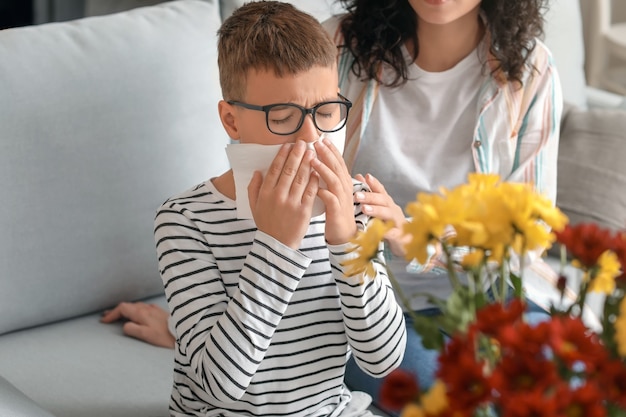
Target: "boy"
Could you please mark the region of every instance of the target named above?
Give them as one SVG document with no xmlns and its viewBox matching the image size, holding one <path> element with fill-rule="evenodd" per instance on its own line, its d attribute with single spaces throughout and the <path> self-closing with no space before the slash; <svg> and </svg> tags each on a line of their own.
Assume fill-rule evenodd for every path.
<svg viewBox="0 0 626 417">
<path fill-rule="evenodd" d="M 237 218 L 235 201 L 237 192 L 232 170 L 166 201 L 156 214 L 155 227 L 156 249 L 176 337 L 174 382 L 170 406 L 171 416 L 241 416 L 371 416 L 359 395 L 351 402 L 351 394 L 343 385 L 344 366 L 351 350 L 363 370 L 376 377 L 384 377 L 402 361 L 405 343 L 404 319 L 382 266 L 377 265 L 377 277 L 343 275 L 342 263 L 356 255 L 348 253 L 349 241 L 369 220 L 353 202 L 353 192 L 366 190 L 362 184 L 353 182 L 340 153 L 328 140 L 317 141 L 321 133 L 338 131 L 344 126 L 350 103 L 338 93 L 335 44 L 316 20 L 286 3 L 272 1 L 247 3 L 226 20 L 219 31 L 218 60 L 223 98 L 218 107 L 223 126 L 232 139 L 244 144 L 283 145 L 264 176 L 256 172 L 247 189 L 253 220 Z M 324 203 L 326 215 L 311 218 L 313 203 L 317 195 Z"/>
</svg>

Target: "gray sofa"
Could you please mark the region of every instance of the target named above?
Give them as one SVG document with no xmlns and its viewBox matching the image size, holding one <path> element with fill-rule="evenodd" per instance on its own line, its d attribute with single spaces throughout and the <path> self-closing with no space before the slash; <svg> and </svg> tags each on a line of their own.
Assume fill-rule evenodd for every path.
<svg viewBox="0 0 626 417">
<path fill-rule="evenodd" d="M 164 305 L 152 234 L 154 211 L 167 197 L 228 168 L 224 148 L 228 141 L 217 116 L 217 103 L 221 96 L 217 76 L 215 36 L 222 19 L 242 1 L 179 0 L 113 15 L 0 31 L 0 216 L 0 417 L 42 416 L 75 417 L 125 416 L 166 417 L 171 383 L 172 353 L 123 336 L 121 326 L 99 324 L 100 312 L 122 300 L 147 300 Z M 626 112 L 599 106 L 625 107 L 624 98 L 585 88 L 579 11 L 570 0 L 559 0 L 548 16 L 550 25 L 547 36 L 561 72 L 566 100 L 573 105 L 564 117 L 558 200 L 576 220 L 594 219 L 616 228 L 626 225 Z M 329 15 L 328 3 L 304 0 L 294 2 L 322 19 Z"/>
</svg>

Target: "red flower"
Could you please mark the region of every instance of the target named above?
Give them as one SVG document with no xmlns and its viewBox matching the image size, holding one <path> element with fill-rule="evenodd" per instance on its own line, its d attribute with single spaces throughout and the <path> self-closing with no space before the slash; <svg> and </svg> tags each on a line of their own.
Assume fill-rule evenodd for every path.
<svg viewBox="0 0 626 417">
<path fill-rule="evenodd" d="M 550 327 L 550 344 L 555 355 L 561 359 L 565 365 L 571 368 L 576 363 L 584 363 L 586 372 L 593 372 L 601 365 L 608 360 L 608 355 L 606 350 L 601 344 L 597 334 L 589 330 L 585 325 L 580 318 L 568 316 L 554 316 L 549 323 Z"/>
<path fill-rule="evenodd" d="M 588 268 L 595 266 L 600 255 L 608 249 L 610 249 L 611 239 L 611 232 L 607 229 L 601 229 L 596 224 L 584 223 L 580 223 L 574 226 L 568 225 L 561 231 L 555 231 L 557 241 L 564 245 L 570 254 L 584 266 Z"/>
<path fill-rule="evenodd" d="M 437 374 L 440 379 L 445 382 L 448 388 L 448 397 L 454 400 L 449 404 L 452 415 L 471 416 L 476 407 L 491 401 L 491 389 L 488 379 L 484 376 L 485 360 L 477 360 L 472 347 L 474 343 L 473 338 L 468 338 L 464 335 L 456 335 L 446 346 L 439 358 L 440 367 Z"/>
<path fill-rule="evenodd" d="M 510 395 L 505 398 L 501 402 L 500 407 L 501 411 L 500 415 L 503 417 L 553 417 L 557 415 L 558 404 L 556 396 L 552 393 L 546 395 L 544 391 L 539 389 L 530 389 L 530 390 Z"/>
<path fill-rule="evenodd" d="M 503 328 L 507 326 L 511 326 L 515 323 L 521 321 L 525 308 L 525 304 L 521 299 L 515 298 L 505 306 L 501 303 L 491 303 L 478 310 L 476 314 L 476 319 L 475 328 L 483 334 L 496 337 Z"/>
<path fill-rule="evenodd" d="M 568 387 L 561 386 L 557 393 L 557 397 L 559 401 L 560 415 L 568 417 L 576 417 L 580 416 L 589 417 L 606 417 L 607 411 L 603 405 L 604 398 L 600 390 L 594 385 L 586 382 L 585 384 L 571 391 Z"/>
<path fill-rule="evenodd" d="M 383 381 L 380 392 L 380 401 L 383 406 L 391 410 L 401 410 L 404 406 L 413 401 L 419 396 L 419 386 L 415 375 L 402 369 L 396 369 L 387 376 Z"/>
<path fill-rule="evenodd" d="M 510 326 L 505 328 L 501 331 L 498 339 L 501 345 L 502 355 L 520 356 L 531 358 L 537 357 L 544 358 L 546 341 L 549 340 L 550 328 L 547 322 L 541 322 L 536 325 L 532 326 L 527 323 L 523 322 L 514 327 Z"/>
<path fill-rule="evenodd" d="M 490 383 L 502 399 L 508 402 L 511 397 L 530 391 L 547 392 L 557 383 L 561 380 L 558 370 L 553 362 L 547 359 L 543 359 L 536 357 L 530 357 L 513 355 L 509 355 L 502 358 L 501 362 L 495 368 L 491 376 Z"/>
<path fill-rule="evenodd" d="M 622 408 L 626 409 L 626 366 L 621 360 L 614 360 L 605 362 L 598 371 L 597 376 L 598 382 L 601 388 L 606 394 L 607 399 Z"/>
</svg>

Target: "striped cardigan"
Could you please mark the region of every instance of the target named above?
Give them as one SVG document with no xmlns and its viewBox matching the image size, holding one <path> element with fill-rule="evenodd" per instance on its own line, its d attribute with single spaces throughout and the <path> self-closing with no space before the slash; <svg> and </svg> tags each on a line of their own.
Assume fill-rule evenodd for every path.
<svg viewBox="0 0 626 417">
<path fill-rule="evenodd" d="M 337 416 L 350 402 L 350 394 L 342 384 L 347 356 L 352 352 L 363 369 L 373 376 L 381 377 L 392 371 L 402 360 L 406 342 L 404 318 L 383 268 L 378 263 L 376 277 L 359 276 L 345 277 L 341 263 L 354 257 L 356 253 L 347 253 L 348 245 L 328 245 L 324 238 L 324 216 L 314 217 L 299 250 L 293 250 L 256 229 L 253 221 L 237 219 L 235 202 L 221 195 L 209 181 L 170 199 L 159 208 L 155 221 L 155 236 L 159 267 L 176 337 L 173 390 L 170 402 L 171 416 Z M 363 229 L 367 218 L 355 204 L 355 217 L 359 229 Z M 363 184 L 355 182 L 355 191 L 365 190 Z"/>
</svg>

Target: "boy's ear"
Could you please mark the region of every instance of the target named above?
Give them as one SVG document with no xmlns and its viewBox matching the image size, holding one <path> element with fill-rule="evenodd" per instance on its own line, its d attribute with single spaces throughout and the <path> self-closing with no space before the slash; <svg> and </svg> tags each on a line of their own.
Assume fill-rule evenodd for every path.
<svg viewBox="0 0 626 417">
<path fill-rule="evenodd" d="M 239 140 L 240 135 L 238 131 L 238 121 L 236 116 L 234 107 L 223 100 L 220 100 L 218 104 L 218 110 L 221 122 L 224 128 L 229 136 L 232 140 Z"/>
</svg>

